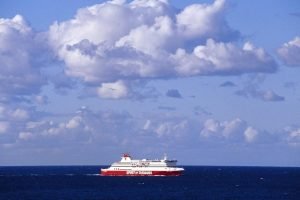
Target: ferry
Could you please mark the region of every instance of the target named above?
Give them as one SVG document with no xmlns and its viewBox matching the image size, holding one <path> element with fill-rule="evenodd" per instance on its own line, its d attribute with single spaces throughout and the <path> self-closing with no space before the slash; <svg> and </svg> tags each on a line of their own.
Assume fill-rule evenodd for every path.
<svg viewBox="0 0 300 200">
<path fill-rule="evenodd" d="M 124 153 L 126 154 L 123 154 L 120 161 L 118 162 L 113 163 L 110 167 L 105 169 L 101 169 L 100 175 L 105 176 L 178 176 L 183 174 L 184 168 L 182 168 L 176 167 L 177 161 L 177 160 L 168 160 L 166 154 L 163 159 L 153 159 L 155 160 L 147 159 L 138 160 L 132 159 L 132 158 L 128 153 Z"/>
</svg>

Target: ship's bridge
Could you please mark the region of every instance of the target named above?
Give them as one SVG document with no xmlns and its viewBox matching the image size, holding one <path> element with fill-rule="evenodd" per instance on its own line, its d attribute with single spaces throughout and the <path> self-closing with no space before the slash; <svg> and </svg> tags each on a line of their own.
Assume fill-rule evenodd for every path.
<svg viewBox="0 0 300 200">
<path fill-rule="evenodd" d="M 121 161 L 119 162 L 131 162 L 132 161 L 131 156 L 127 153 L 123 154 L 123 156 L 121 157 Z"/>
</svg>

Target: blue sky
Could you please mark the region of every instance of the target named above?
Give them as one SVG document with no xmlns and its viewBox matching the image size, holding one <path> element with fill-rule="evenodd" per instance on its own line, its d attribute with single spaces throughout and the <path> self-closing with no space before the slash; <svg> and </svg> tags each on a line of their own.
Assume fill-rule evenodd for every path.
<svg viewBox="0 0 300 200">
<path fill-rule="evenodd" d="M 191 0 L 187 1 L 169 0 L 99 1 L 95 0 L 81 1 L 44 1 L 32 0 L 28 1 L 2 0 L 0 7 L 0 165 L 42 165 L 107 164 L 119 158 L 120 153 L 129 152 L 136 157 L 160 157 L 165 153 L 186 165 L 239 165 L 262 166 L 300 166 L 300 92 L 300 3 L 296 0 L 237 1 L 233 0 Z"/>
</svg>

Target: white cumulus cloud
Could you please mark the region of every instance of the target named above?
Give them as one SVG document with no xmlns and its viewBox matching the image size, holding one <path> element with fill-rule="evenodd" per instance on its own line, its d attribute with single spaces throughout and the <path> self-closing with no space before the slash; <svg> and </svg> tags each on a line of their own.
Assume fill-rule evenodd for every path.
<svg viewBox="0 0 300 200">
<path fill-rule="evenodd" d="M 19 136 L 18 138 L 22 140 L 29 140 L 33 138 L 35 136 L 30 132 L 21 132 L 20 131 Z"/>
<path fill-rule="evenodd" d="M 258 135 L 258 131 L 252 127 L 248 127 L 245 131 L 244 133 L 246 141 L 250 143 L 255 141 L 255 140 Z"/>
<path fill-rule="evenodd" d="M 291 66 L 295 66 L 300 67 L 300 37 L 295 37 L 294 39 L 288 42 L 283 44 L 282 47 L 277 50 L 277 52 L 279 56 L 286 65 Z"/>
<path fill-rule="evenodd" d="M 30 117 L 30 110 L 24 107 L 25 108 L 19 107 L 14 107 L 3 104 L 0 104 L 0 119 L 3 119 L 13 121 L 25 121 L 29 119 Z"/>
<path fill-rule="evenodd" d="M 26 22 L 22 16 L 17 15 L 11 19 L 0 18 L 0 88 L 1 100 L 9 100 L 9 97 L 15 95 L 28 95 L 39 92 L 42 85 L 45 84 L 45 79 L 42 78 L 40 71 L 41 65 L 43 58 L 42 53 L 40 51 L 45 44 L 39 44 L 37 40 L 37 36 L 31 28 Z"/>
<path fill-rule="evenodd" d="M 177 14 L 176 18 L 177 20 L 178 30 L 179 34 L 188 39 L 205 38 L 213 38 L 225 40 L 232 39 L 232 37 L 236 37 L 239 33 L 235 31 L 230 28 L 225 20 L 225 0 L 217 0 L 212 4 L 194 4 L 190 5 L 183 9 L 183 11 Z"/>
<path fill-rule="evenodd" d="M 179 136 L 183 133 L 180 133 L 184 131 L 187 129 L 187 125 L 188 125 L 187 121 L 184 120 L 178 123 L 170 122 L 164 122 L 158 125 L 158 127 L 156 127 L 155 132 L 157 133 L 158 137 L 161 137 L 165 135 L 168 136 L 172 136 L 174 137 Z"/>
<path fill-rule="evenodd" d="M 285 138 L 284 136 L 284 138 L 287 142 L 290 145 L 295 147 L 300 146 L 300 127 L 286 127 L 284 133 Z"/>
<path fill-rule="evenodd" d="M 250 126 L 244 121 L 238 118 L 237 118 L 230 121 L 220 121 L 213 119 L 208 119 L 204 122 L 203 127 L 199 135 L 205 138 L 209 138 L 222 139 L 234 141 L 245 141 L 249 143 L 254 141 L 257 135 L 258 135 L 258 131 Z"/>
<path fill-rule="evenodd" d="M 79 127 L 82 121 L 82 118 L 80 116 L 76 116 L 74 117 L 67 122 L 65 126 L 66 126 L 66 128 L 70 129 L 74 129 Z"/>
<path fill-rule="evenodd" d="M 188 6 L 182 10 L 176 10 L 167 1 L 157 0 L 145 1 L 135 0 L 129 3 L 125 1 L 110 1 L 85 8 L 79 9 L 73 19 L 53 24 L 50 28 L 48 33 L 49 43 L 53 50 L 65 64 L 65 72 L 67 76 L 80 79 L 89 86 L 103 84 L 98 90 L 98 97 L 123 98 L 126 94 L 124 86 L 121 94 L 109 92 L 106 88 L 107 84 L 122 85 L 120 81 L 131 80 L 166 78 L 172 78 L 202 75 L 232 75 L 255 72 L 264 72 L 268 73 L 275 72 L 277 65 L 271 56 L 261 48 L 256 47 L 248 42 L 241 47 L 233 40 L 239 37 L 239 33 L 231 28 L 227 23 L 224 16 L 226 8 L 224 0 L 217 0 L 211 4 L 195 4 Z"/>
<path fill-rule="evenodd" d="M 205 45 L 201 45 L 194 48 L 193 54 L 189 54 L 183 49 L 178 49 L 176 53 L 173 57 L 178 63 L 176 69 L 181 75 L 189 76 L 196 75 L 212 75 L 216 74 L 223 75 L 232 75 L 245 73 L 258 72 L 274 72 L 277 68 L 277 64 L 270 55 L 266 53 L 263 49 L 254 47 L 252 44 L 248 43 L 244 44 L 243 48 L 240 48 L 232 43 L 215 42 L 213 39 L 208 39 Z"/>
<path fill-rule="evenodd" d="M 102 83 L 100 87 L 98 88 L 97 92 L 100 97 L 103 98 L 117 99 L 122 98 L 128 97 L 129 93 L 129 90 L 127 86 L 124 81 L 116 81 L 118 82 L 110 83 Z"/>
<path fill-rule="evenodd" d="M 141 125 L 142 134 L 143 133 L 147 134 L 145 135 L 150 135 L 157 139 L 158 138 L 162 140 L 166 138 L 171 141 L 179 139 L 181 140 L 181 142 L 191 138 L 195 132 L 193 129 L 193 124 L 192 120 L 188 118 L 181 115 L 178 115 L 174 113 L 173 114 L 169 114 L 164 112 L 161 113 L 152 115 L 150 113 L 146 115 L 141 118 L 143 123 Z"/>
</svg>

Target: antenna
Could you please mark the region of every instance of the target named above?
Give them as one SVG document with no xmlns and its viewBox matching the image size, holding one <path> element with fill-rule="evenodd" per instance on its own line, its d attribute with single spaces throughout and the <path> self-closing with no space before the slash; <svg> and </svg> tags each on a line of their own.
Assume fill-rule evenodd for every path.
<svg viewBox="0 0 300 200">
<path fill-rule="evenodd" d="M 168 154 L 164 153 L 164 158 L 162 159 L 167 160 L 167 155 Z"/>
</svg>

